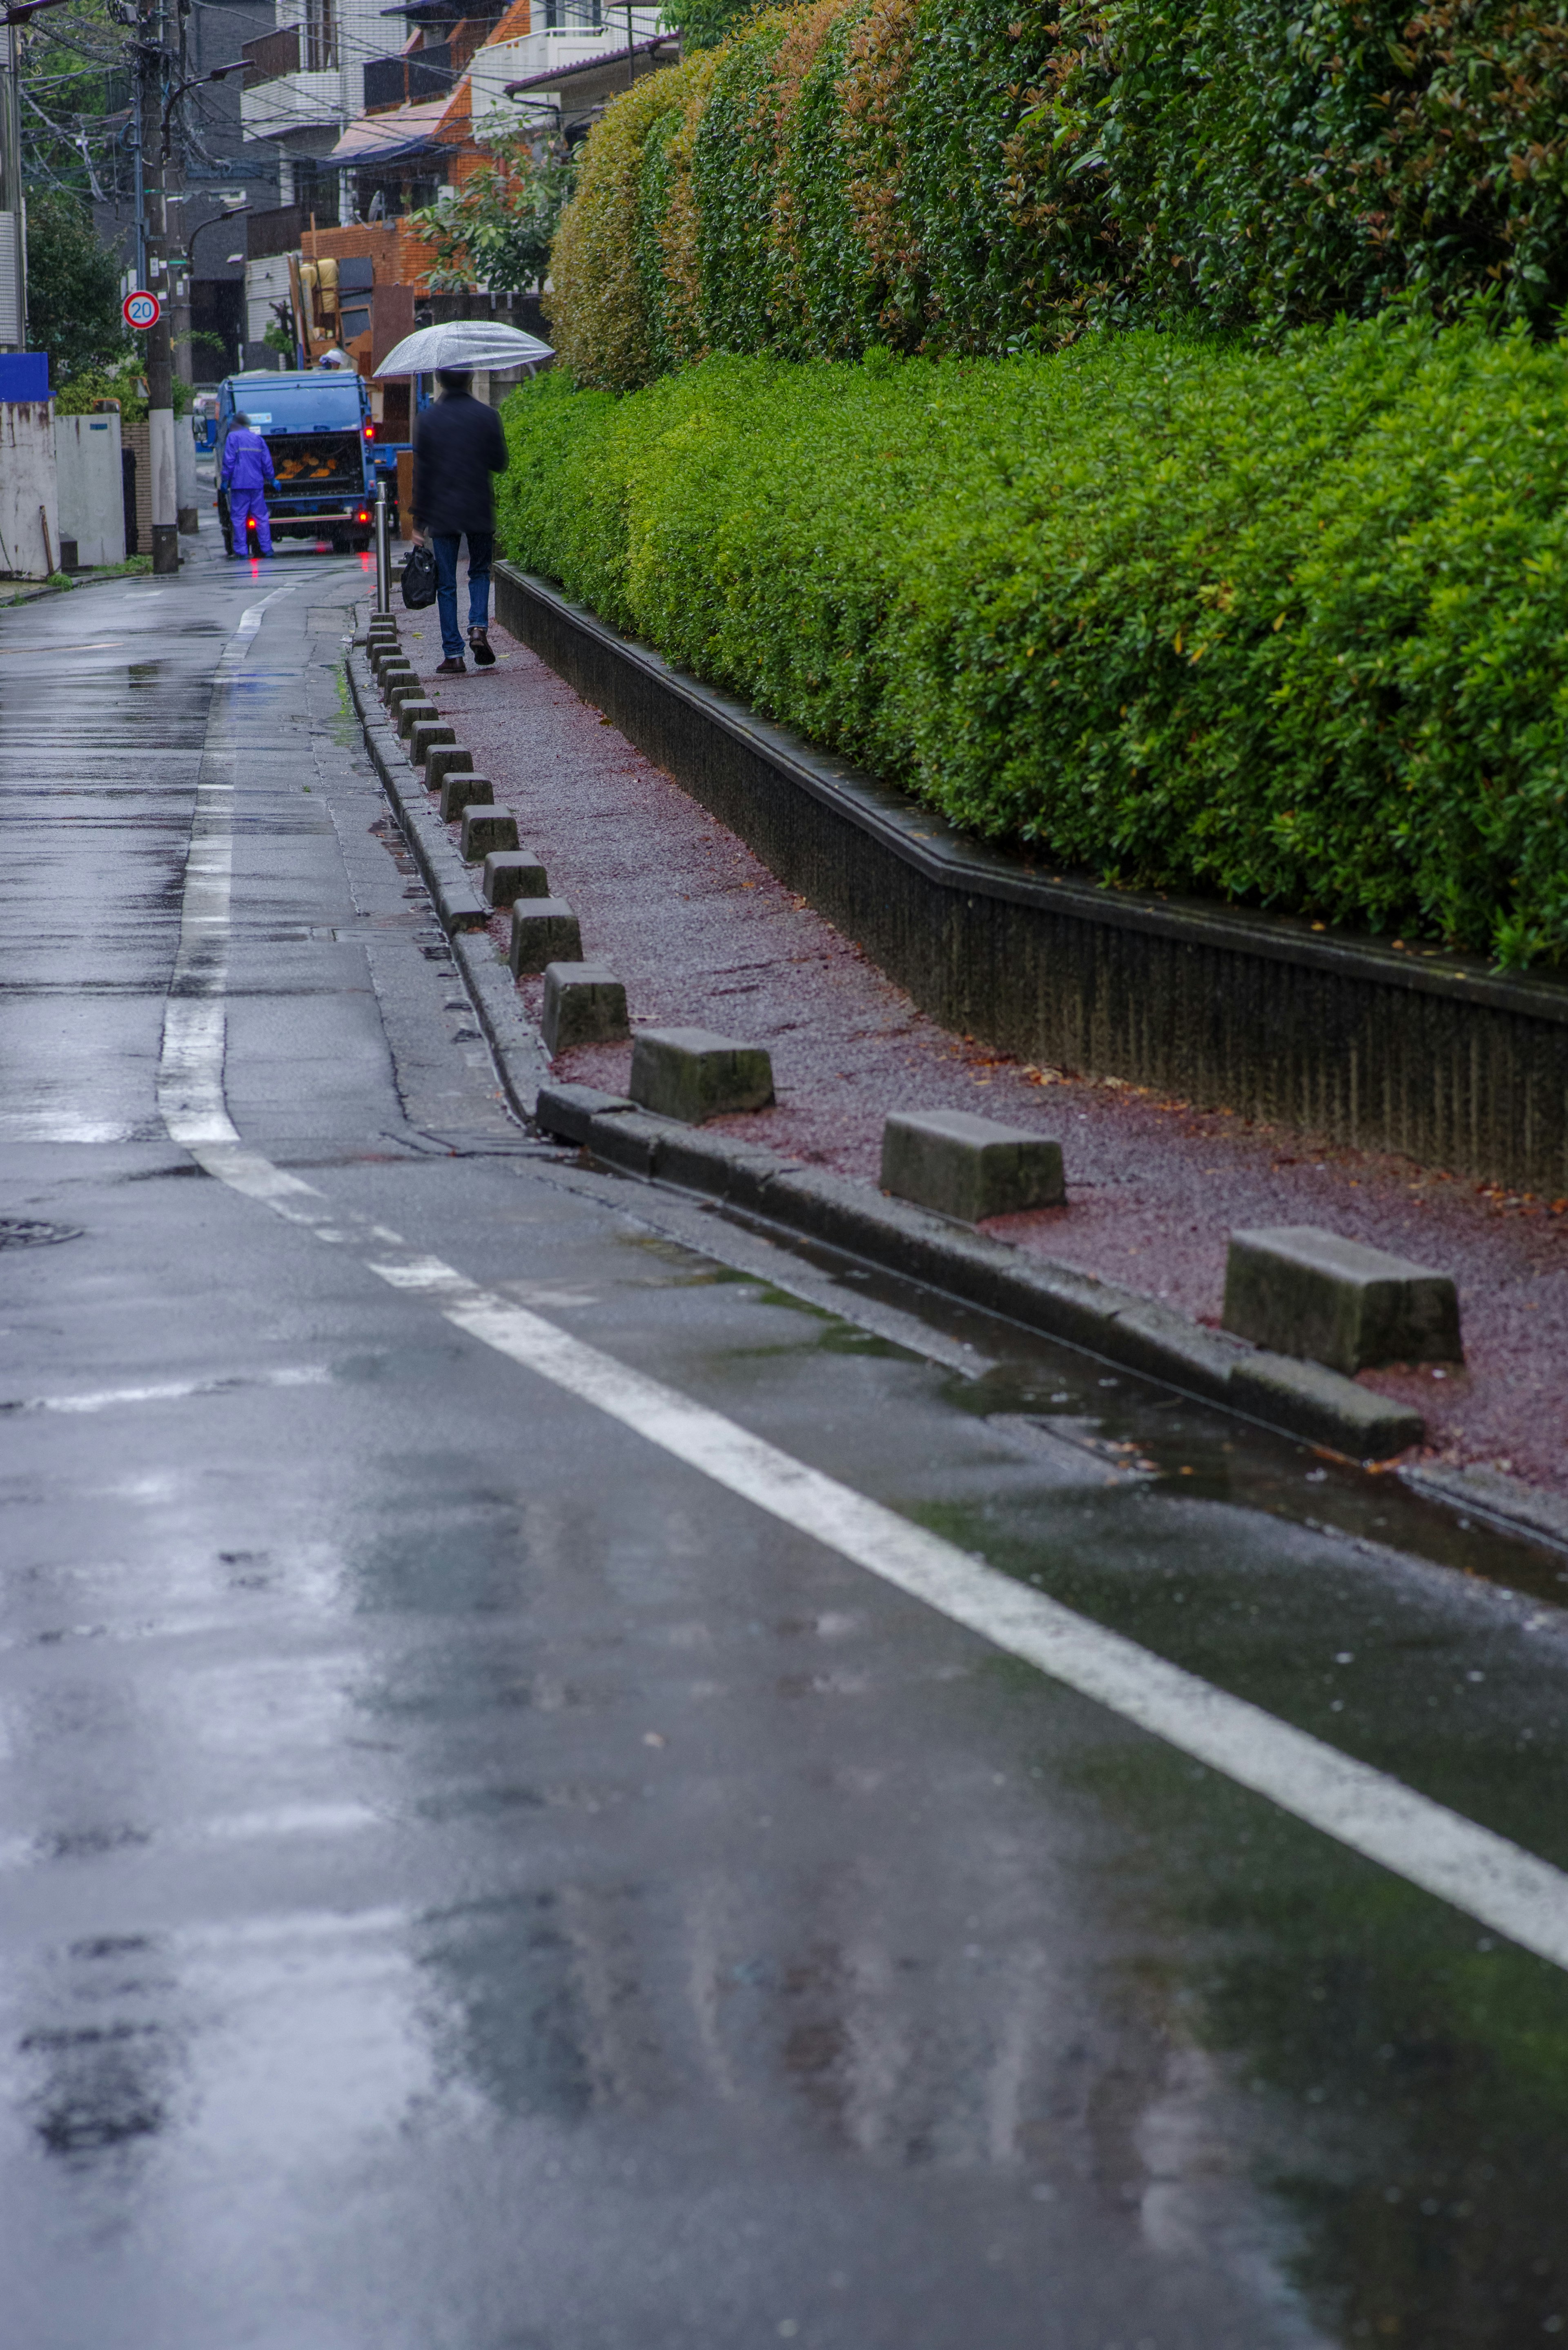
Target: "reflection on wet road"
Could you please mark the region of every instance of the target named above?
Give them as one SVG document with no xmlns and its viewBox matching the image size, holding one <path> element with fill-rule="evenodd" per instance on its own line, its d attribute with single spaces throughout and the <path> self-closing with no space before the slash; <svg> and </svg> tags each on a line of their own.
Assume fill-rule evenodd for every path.
<svg viewBox="0 0 1568 2350">
<path fill-rule="evenodd" d="M 1568 2331 L 1568 1983 L 1563 1972 L 965 1630 L 376 1277 L 364 1259 L 199 1171 L 158 1118 L 157 1074 L 199 784 L 234 759 L 224 1088 L 243 1143 L 312 1187 L 344 1235 L 371 1225 L 1035 1589 L 1563 1866 L 1567 1561 L 1457 1526 L 1404 1493 L 1075 1357 L 600 1174 L 529 1141 L 505 1117 L 455 975 L 344 716 L 336 670 L 359 567 L 299 559 L 22 608 L 0 626 L 0 735 L 8 840 L 0 1130 L 0 2163 L 6 2340 L 37 2350 L 587 2350 L 796 2342 L 844 2350 L 1253 2350 L 1360 2342 L 1516 2350 Z M 210 680 L 243 612 L 280 584 L 220 719 Z"/>
</svg>

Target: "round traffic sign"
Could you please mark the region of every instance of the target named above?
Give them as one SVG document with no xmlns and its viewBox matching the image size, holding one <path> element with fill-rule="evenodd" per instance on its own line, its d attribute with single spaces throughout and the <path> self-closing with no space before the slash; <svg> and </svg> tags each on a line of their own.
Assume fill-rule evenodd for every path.
<svg viewBox="0 0 1568 2350">
<path fill-rule="evenodd" d="M 122 304 L 122 315 L 128 326 L 135 329 L 142 330 L 150 328 L 157 323 L 161 314 L 161 304 L 156 294 L 141 289 L 135 289 L 127 295 Z"/>
</svg>

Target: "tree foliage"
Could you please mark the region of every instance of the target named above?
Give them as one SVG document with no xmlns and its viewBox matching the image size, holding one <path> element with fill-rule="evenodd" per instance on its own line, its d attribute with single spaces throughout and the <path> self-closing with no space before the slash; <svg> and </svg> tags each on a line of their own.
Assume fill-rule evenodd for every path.
<svg viewBox="0 0 1568 2350">
<path fill-rule="evenodd" d="M 28 320 L 30 346 L 48 352 L 55 387 L 125 352 L 128 338 L 119 312 L 119 267 L 115 255 L 98 242 L 87 206 L 69 191 L 43 189 L 32 192 L 27 202 L 26 241 Z"/>
<path fill-rule="evenodd" d="M 572 188 L 574 164 L 563 142 L 550 142 L 540 151 L 535 143 L 519 135 L 495 143 L 487 161 L 463 184 L 454 198 L 411 214 L 411 224 L 422 232 L 436 255 L 428 280 L 433 289 L 462 290 L 477 283 L 501 292 L 532 291 L 547 275 L 551 247 Z"/>
</svg>

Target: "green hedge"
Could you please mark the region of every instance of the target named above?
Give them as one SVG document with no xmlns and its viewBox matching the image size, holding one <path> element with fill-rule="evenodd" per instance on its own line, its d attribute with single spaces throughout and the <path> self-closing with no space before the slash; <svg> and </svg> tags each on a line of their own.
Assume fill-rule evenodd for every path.
<svg viewBox="0 0 1568 2350">
<path fill-rule="evenodd" d="M 1086 341 L 1047 359 L 900 361 L 879 350 L 863 367 L 718 357 L 620 400 L 548 375 L 507 403 L 513 465 L 502 490 L 502 531 L 510 553 L 698 673 L 919 794 L 973 832 L 1033 845 L 1043 864 L 1132 886 L 1189 889 L 1494 953 L 1506 966 L 1561 958 L 1568 945 L 1568 369 L 1561 348 L 1467 324 L 1439 333 L 1389 320 L 1297 333 L 1279 352 L 1143 332 Z"/>
<path fill-rule="evenodd" d="M 639 287 L 602 303 L 568 232 L 555 269 L 555 317 L 580 381 L 623 389 L 633 342 L 644 380 L 703 350 L 857 358 L 874 342 L 924 355 L 1051 348 L 1097 326 L 1195 320 L 1279 335 L 1296 324 L 1372 314 L 1395 296 L 1452 318 L 1484 293 L 1499 316 L 1549 333 L 1568 299 L 1568 21 L 1550 0 L 1436 0 L 1414 15 L 1403 0 L 803 0 L 747 16 L 710 55 L 663 76 L 659 100 L 634 93 L 614 102 L 588 141 L 584 211 L 605 201 L 593 162 L 601 147 L 622 157 L 613 198 L 639 252 Z M 651 109 L 697 103 L 691 178 L 701 262 L 695 333 L 659 337 L 660 270 L 679 274 L 684 242 L 660 234 L 676 187 L 666 130 L 636 154 Z M 649 337 L 627 336 L 628 298 L 656 322 Z"/>
</svg>

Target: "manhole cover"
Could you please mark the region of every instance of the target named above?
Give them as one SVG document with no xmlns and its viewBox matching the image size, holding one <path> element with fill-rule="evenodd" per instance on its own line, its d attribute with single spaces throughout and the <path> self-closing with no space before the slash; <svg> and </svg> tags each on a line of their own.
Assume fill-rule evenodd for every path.
<svg viewBox="0 0 1568 2350">
<path fill-rule="evenodd" d="M 0 1249 L 45 1245 L 67 1241 L 82 1235 L 82 1228 L 67 1226 L 36 1220 L 0 1217 Z"/>
</svg>

